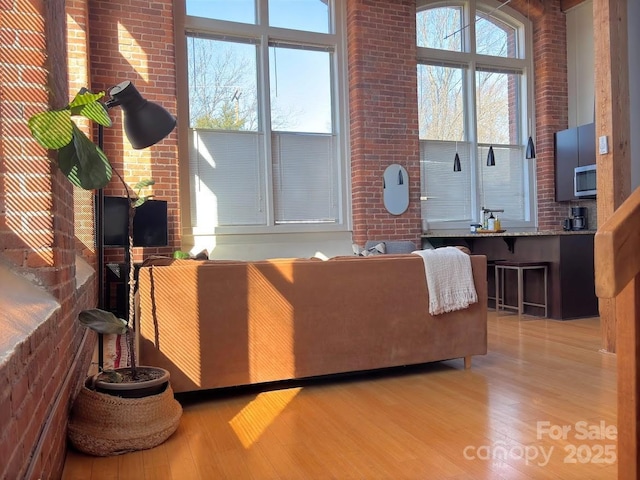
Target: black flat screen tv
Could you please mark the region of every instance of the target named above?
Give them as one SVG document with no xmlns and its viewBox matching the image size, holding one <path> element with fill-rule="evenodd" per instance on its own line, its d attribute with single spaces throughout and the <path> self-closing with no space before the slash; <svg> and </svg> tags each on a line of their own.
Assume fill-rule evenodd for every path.
<svg viewBox="0 0 640 480">
<path fill-rule="evenodd" d="M 168 245 L 168 225 L 167 202 L 160 200 L 148 200 L 136 209 L 133 225 L 133 233 L 134 247 L 155 247 Z M 127 240 L 128 218 L 128 199 L 124 197 L 104 196 L 104 247 L 125 247 L 129 244 Z"/>
</svg>

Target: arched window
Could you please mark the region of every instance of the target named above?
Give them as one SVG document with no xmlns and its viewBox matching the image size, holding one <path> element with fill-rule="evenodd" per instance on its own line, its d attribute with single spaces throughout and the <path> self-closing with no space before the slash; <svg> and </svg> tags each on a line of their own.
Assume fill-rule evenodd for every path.
<svg viewBox="0 0 640 480">
<path fill-rule="evenodd" d="M 527 18 L 508 8 L 473 0 L 447 2 L 423 0 L 418 2 L 416 20 L 419 130 L 421 159 L 422 216 L 433 229 L 451 229 L 468 228 L 469 222 L 480 221 L 480 208 L 503 209 L 500 222 L 510 228 L 535 227 L 535 159 L 525 159 L 526 141 L 534 124 L 532 108 L 532 57 L 530 45 L 530 23 Z M 495 166 L 487 166 L 487 155 L 491 146 L 495 156 Z M 455 152 L 460 157 L 461 171 L 453 171 Z"/>
</svg>

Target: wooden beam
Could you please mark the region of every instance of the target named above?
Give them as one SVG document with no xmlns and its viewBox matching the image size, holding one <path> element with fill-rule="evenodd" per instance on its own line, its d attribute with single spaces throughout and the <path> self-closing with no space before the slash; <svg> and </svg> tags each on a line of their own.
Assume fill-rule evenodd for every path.
<svg viewBox="0 0 640 480">
<path fill-rule="evenodd" d="M 522 14 L 532 19 L 538 18 L 544 14 L 545 9 L 544 0 L 511 0 L 508 5 Z M 501 3 L 504 3 L 504 0 L 501 0 Z"/>
<path fill-rule="evenodd" d="M 598 224 L 602 225 L 627 198 L 631 191 L 631 170 L 629 138 L 630 134 L 629 81 L 626 0 L 594 0 L 594 36 L 596 123 L 596 137 L 607 135 L 609 147 L 608 153 L 597 157 L 597 190 Z"/>
<path fill-rule="evenodd" d="M 585 2 L 587 0 L 561 0 L 561 10 L 562 12 L 566 12 L 568 10 Z"/>
<path fill-rule="evenodd" d="M 597 156 L 597 182 L 598 196 L 597 201 L 598 225 L 603 225 L 605 222 L 630 194 L 631 182 L 631 170 L 629 140 L 630 127 L 627 29 L 626 0 L 594 0 L 593 5 L 594 31 L 596 124 L 596 137 L 604 136 L 608 137 L 609 153 Z M 602 329 L 602 345 L 604 350 L 612 352 L 616 350 L 615 326 L 616 310 L 615 301 L 603 301 L 599 303 Z"/>
<path fill-rule="evenodd" d="M 608 136 L 609 153 L 597 156 L 598 224 L 603 226 L 629 195 L 631 187 L 629 86 L 627 0 L 593 0 L 594 29 L 596 137 Z M 618 437 L 617 454 L 619 479 L 637 479 L 640 472 L 638 450 L 640 444 L 638 440 L 640 409 L 638 390 L 638 371 L 640 339 L 636 317 L 640 312 L 640 273 L 634 277 L 615 299 L 601 302 L 600 312 L 604 349 L 617 352 L 618 414 Z M 614 271 L 610 287 L 598 287 L 616 291 L 629 272 Z M 626 244 L 626 240 L 610 238 L 611 247 L 618 243 Z M 598 244 L 596 245 L 596 256 L 600 256 Z M 631 210 L 630 218 L 638 216 Z M 636 223 L 632 226 L 638 230 L 640 224 Z M 612 331 L 616 332 L 615 338 L 611 338 Z"/>
</svg>

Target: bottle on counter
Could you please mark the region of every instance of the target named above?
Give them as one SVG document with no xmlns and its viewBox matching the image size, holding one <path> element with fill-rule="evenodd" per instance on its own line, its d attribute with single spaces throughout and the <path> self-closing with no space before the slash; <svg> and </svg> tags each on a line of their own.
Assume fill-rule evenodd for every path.
<svg viewBox="0 0 640 480">
<path fill-rule="evenodd" d="M 501 224 L 499 219 L 497 215 L 497 213 L 495 217 L 495 222 L 494 229 L 497 231 L 501 230 Z"/>
<path fill-rule="evenodd" d="M 487 230 L 493 231 L 496 230 L 495 223 L 495 218 L 493 215 L 493 213 L 490 213 L 490 215 L 487 221 Z"/>
</svg>

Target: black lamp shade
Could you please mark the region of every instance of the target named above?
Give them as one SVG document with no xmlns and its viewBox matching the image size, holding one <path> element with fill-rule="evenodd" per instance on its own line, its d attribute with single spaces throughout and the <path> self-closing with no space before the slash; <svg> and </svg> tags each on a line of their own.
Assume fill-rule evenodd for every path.
<svg viewBox="0 0 640 480">
<path fill-rule="evenodd" d="M 495 158 L 493 148 L 494 147 L 490 146 L 487 158 L 487 162 L 486 165 L 489 166 L 495 166 Z"/>
<path fill-rule="evenodd" d="M 534 144 L 531 135 L 528 140 L 526 151 L 526 157 L 527 159 L 531 159 L 536 157 Z"/>
<path fill-rule="evenodd" d="M 457 152 L 456 153 L 454 159 L 454 164 L 453 171 L 456 172 L 460 172 L 461 170 L 461 164 L 459 156 Z"/>
<path fill-rule="evenodd" d="M 125 132 L 134 149 L 143 149 L 155 144 L 167 136 L 175 128 L 176 120 L 169 112 L 159 105 L 145 100 L 130 81 L 124 81 L 112 88 L 109 92 L 111 100 L 106 104 L 110 107 L 120 105 L 124 112 L 124 122 Z"/>
</svg>

